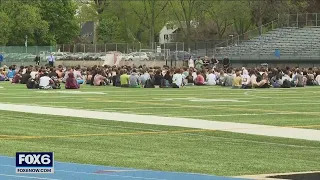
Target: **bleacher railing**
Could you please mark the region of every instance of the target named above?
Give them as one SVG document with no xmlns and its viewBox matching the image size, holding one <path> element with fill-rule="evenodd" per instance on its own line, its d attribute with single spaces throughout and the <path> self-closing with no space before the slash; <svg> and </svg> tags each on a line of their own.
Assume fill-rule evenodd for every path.
<svg viewBox="0 0 320 180">
<path fill-rule="evenodd" d="M 278 18 L 257 28 L 250 30 L 243 34 L 239 35 L 230 35 L 228 39 L 216 45 L 214 49 L 214 54 L 219 57 L 226 56 L 230 56 L 225 50 L 230 47 L 234 46 L 238 46 L 240 44 L 249 40 L 254 40 L 260 38 L 261 46 L 265 42 L 262 35 L 279 28 L 292 28 L 315 27 L 320 27 L 320 13 L 305 13 L 303 14 L 294 14 L 278 15 Z M 296 51 L 295 52 L 293 57 L 287 57 L 290 58 L 298 58 L 302 59 L 309 58 L 313 59 L 314 58 L 320 58 L 320 50 L 316 53 L 307 56 L 298 54 L 302 51 L 298 50 Z M 263 56 L 263 57 L 259 54 L 257 55 L 249 56 L 247 55 L 242 57 L 238 55 L 234 58 L 241 59 L 255 59 L 264 58 L 262 59 L 269 58 L 273 59 L 276 57 L 272 56 L 267 57 Z M 312 43 L 310 43 L 310 46 L 313 46 Z M 277 36 L 273 37 L 277 39 Z M 276 48 L 278 47 L 273 47 Z M 284 57 L 279 57 L 282 58 Z"/>
</svg>

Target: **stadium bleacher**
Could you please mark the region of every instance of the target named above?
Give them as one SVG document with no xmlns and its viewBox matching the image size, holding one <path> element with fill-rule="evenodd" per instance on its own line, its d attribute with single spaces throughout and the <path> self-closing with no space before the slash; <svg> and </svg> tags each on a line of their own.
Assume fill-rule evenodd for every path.
<svg viewBox="0 0 320 180">
<path fill-rule="evenodd" d="M 320 27 L 307 27 L 303 28 L 289 27 L 286 28 L 278 28 L 256 37 L 238 44 L 234 43 L 227 47 L 221 48 L 216 53 L 216 57 L 222 57 L 227 56 L 233 59 L 276 59 L 275 53 L 275 49 L 280 49 L 280 59 L 316 59 L 320 57 Z"/>
</svg>

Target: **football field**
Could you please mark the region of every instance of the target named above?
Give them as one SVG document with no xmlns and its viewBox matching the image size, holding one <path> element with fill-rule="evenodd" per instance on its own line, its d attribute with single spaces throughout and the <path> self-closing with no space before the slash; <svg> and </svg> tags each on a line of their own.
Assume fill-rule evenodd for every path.
<svg viewBox="0 0 320 180">
<path fill-rule="evenodd" d="M 16 151 L 54 152 L 56 161 L 163 171 L 184 172 L 216 175 L 221 176 L 235 176 L 310 171 L 320 171 L 320 165 L 320 117 L 320 87 L 316 87 L 281 89 L 256 89 L 248 90 L 217 87 L 188 87 L 180 89 L 137 89 L 106 87 L 94 87 L 82 85 L 80 90 L 29 90 L 23 85 L 15 85 L 7 83 L 1 83 L 0 94 L 1 99 L 0 106 L 0 155 L 7 156 L 14 156 Z M 303 137 L 309 133 L 310 137 Z"/>
</svg>

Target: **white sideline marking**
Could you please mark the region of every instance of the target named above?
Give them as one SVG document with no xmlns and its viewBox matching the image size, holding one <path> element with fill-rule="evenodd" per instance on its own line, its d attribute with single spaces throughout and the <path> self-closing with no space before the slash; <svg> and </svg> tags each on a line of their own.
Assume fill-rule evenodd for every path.
<svg viewBox="0 0 320 180">
<path fill-rule="evenodd" d="M 212 99 L 196 98 L 153 98 L 154 100 L 167 101 L 180 100 L 184 100 L 192 102 L 250 102 L 248 101 L 244 101 L 233 99 Z"/>
<path fill-rule="evenodd" d="M 201 115 L 195 116 L 197 115 L 191 116 L 187 116 L 189 115 L 183 116 L 185 115 L 179 116 L 175 116 L 178 117 L 225 117 L 240 116 L 257 116 L 261 115 L 259 116 L 268 115 L 284 115 L 293 114 L 289 112 L 285 113 L 286 112 L 282 113 L 280 112 L 278 113 L 259 113 L 261 114 L 254 113 L 250 114 L 252 113 L 235 114 L 217 114 Z"/>
<path fill-rule="evenodd" d="M 98 94 L 100 95 L 105 94 L 107 93 L 101 92 L 90 92 L 74 91 L 52 91 L 48 90 L 50 91 L 37 91 L 37 93 L 53 94 L 57 93 L 66 94 Z"/>
<path fill-rule="evenodd" d="M 32 179 L 47 180 L 60 180 L 58 179 L 44 178 L 38 177 L 26 176 L 14 175 L 4 174 L 0 174 L 0 176 L 13 177 L 24 178 L 28 179 Z"/>
<path fill-rule="evenodd" d="M 270 136 L 288 138 L 310 140 L 316 141 L 320 141 L 320 130 L 304 129 L 297 128 L 279 127 L 273 126 L 252 124 L 242 123 L 224 122 L 212 121 L 196 119 L 178 118 L 172 117 L 162 117 L 151 115 L 140 115 L 128 114 L 112 112 L 104 112 L 84 110 L 80 110 L 64 108 L 59 108 L 36 106 L 19 105 L 11 104 L 6 104 L 0 103 L 0 109 L 7 111 L 21 112 L 39 114 L 53 115 L 71 117 L 87 118 L 128 122 L 150 124 L 156 125 L 175 126 L 181 127 L 223 131 L 248 134 Z"/>
</svg>

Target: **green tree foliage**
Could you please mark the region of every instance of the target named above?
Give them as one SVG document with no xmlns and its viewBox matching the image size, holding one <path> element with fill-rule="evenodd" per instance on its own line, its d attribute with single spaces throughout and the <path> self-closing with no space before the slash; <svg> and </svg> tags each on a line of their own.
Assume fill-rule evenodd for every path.
<svg viewBox="0 0 320 180">
<path fill-rule="evenodd" d="M 213 24 L 214 30 L 216 31 L 217 37 L 218 39 L 222 39 L 222 38 L 227 30 L 227 28 L 231 26 L 234 22 L 234 18 L 236 14 L 240 13 L 242 12 L 235 12 L 235 10 L 241 10 L 238 8 L 234 9 L 235 3 L 232 1 L 226 0 L 222 0 L 220 1 L 205 1 L 204 6 L 204 18 L 207 23 L 206 22 L 207 25 L 212 24 Z"/>
<path fill-rule="evenodd" d="M 13 1 L 9 1 L 3 5 L 3 9 L 7 14 L 10 19 L 10 25 L 9 25 L 11 33 L 7 34 L 8 39 L 6 45 L 20 45 L 24 44 L 26 35 L 28 36 L 28 40 L 29 44 L 34 45 L 38 41 L 42 42 L 42 39 L 46 39 L 47 34 L 49 30 L 47 22 L 43 20 L 39 12 L 39 8 L 31 5 L 25 4 L 21 4 L 17 2 Z"/>
<path fill-rule="evenodd" d="M 59 44 L 66 44 L 71 43 L 73 39 L 79 35 L 80 29 L 80 24 L 75 15 L 78 7 L 77 8 L 77 3 L 75 1 L 67 0 L 56 0 L 52 1 L 42 0 L 40 2 L 40 13 L 43 19 L 48 22 L 49 26 L 49 29 L 50 37 L 54 37 L 54 40 Z"/>
<path fill-rule="evenodd" d="M 232 15 L 233 23 L 235 30 L 242 40 L 244 38 L 243 34 L 248 31 L 251 26 L 252 26 L 250 10 L 251 10 L 249 6 L 246 4 L 246 0 L 242 0 L 240 1 L 234 1 L 233 4 L 233 9 L 232 7 L 233 12 Z"/>
<path fill-rule="evenodd" d="M 170 3 L 171 7 L 176 19 L 176 23 L 180 26 L 184 36 L 187 42 L 187 44 L 189 47 L 191 42 L 192 28 L 194 28 L 195 27 L 192 22 L 196 22 L 194 18 L 196 13 L 196 6 L 201 4 L 204 1 L 190 0 L 177 0 L 175 1 L 170 1 Z"/>
<path fill-rule="evenodd" d="M 267 0 L 263 1 L 251 0 L 215 0 L 213 1 L 203 0 L 93 0 L 13 0 L 0 0 L 0 43 L 8 45 L 23 45 L 25 40 L 25 36 L 28 35 L 28 41 L 30 45 L 66 44 L 74 43 L 76 39 L 79 39 L 80 25 L 87 21 L 96 21 L 96 38 L 97 42 L 105 43 L 126 42 L 139 42 L 153 45 L 157 38 L 161 29 L 169 22 L 174 24 L 180 27 L 179 33 L 182 38 L 177 40 L 185 41 L 189 45 L 192 41 L 203 40 L 215 40 L 228 38 L 229 34 L 237 34 L 244 38 L 243 34 L 262 25 L 283 17 L 283 21 L 281 19 L 277 22 L 285 22 L 288 26 L 287 14 L 294 13 L 302 13 L 314 11 L 320 8 L 318 0 Z M 262 33 L 261 28 L 259 33 Z"/>
<path fill-rule="evenodd" d="M 103 12 L 102 17 L 97 30 L 99 34 L 99 42 L 104 43 L 121 42 L 122 40 L 121 38 L 120 23 L 119 19 L 115 16 L 113 16 L 111 17 L 106 15 L 106 13 L 104 13 Z"/>
<path fill-rule="evenodd" d="M 24 45 L 26 34 L 28 37 L 28 45 L 51 45 L 57 43 L 61 44 L 64 43 L 71 43 L 73 39 L 79 35 L 79 29 L 80 29 L 78 21 L 75 16 L 77 7 L 75 1 L 55 0 L 56 1 L 40 0 L 17 0 L 13 1 L 2 1 L 0 5 L 1 29 L 2 34 L 0 42 L 6 45 Z"/>
<path fill-rule="evenodd" d="M 9 40 L 9 36 L 11 32 L 10 29 L 11 29 L 10 26 L 10 20 L 7 14 L 4 12 L 0 10 L 0 38 L 1 36 L 0 41 L 0 45 L 6 45 Z"/>
</svg>

